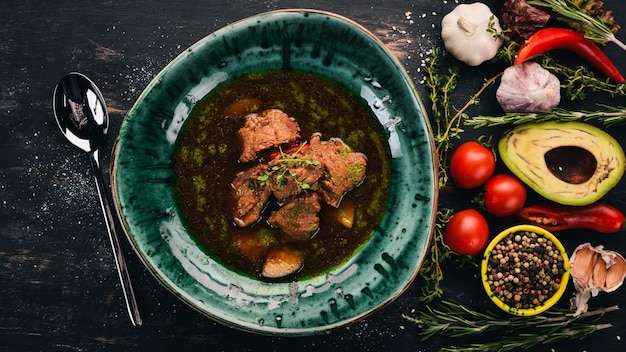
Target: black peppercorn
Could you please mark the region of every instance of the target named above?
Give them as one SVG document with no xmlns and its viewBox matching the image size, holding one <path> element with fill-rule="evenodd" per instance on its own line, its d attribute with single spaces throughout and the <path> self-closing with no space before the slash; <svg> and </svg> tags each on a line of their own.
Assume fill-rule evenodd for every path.
<svg viewBox="0 0 626 352">
<path fill-rule="evenodd" d="M 487 273 L 490 288 L 497 298 L 511 307 L 519 309 L 527 309 L 540 306 L 556 292 L 560 286 L 560 279 L 564 272 L 563 258 L 551 241 L 535 233 L 525 231 L 508 234 L 493 250 L 488 260 Z"/>
</svg>

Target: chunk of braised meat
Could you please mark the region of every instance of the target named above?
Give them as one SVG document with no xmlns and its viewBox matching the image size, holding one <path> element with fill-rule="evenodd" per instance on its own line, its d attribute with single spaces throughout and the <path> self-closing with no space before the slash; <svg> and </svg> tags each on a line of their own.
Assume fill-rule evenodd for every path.
<svg viewBox="0 0 626 352">
<path fill-rule="evenodd" d="M 298 195 L 303 192 L 311 189 L 318 181 L 324 172 L 320 162 L 314 158 L 312 153 L 307 153 L 303 154 L 298 153 L 284 154 L 269 162 L 268 167 L 272 174 L 269 185 L 272 192 L 280 204 L 287 199 Z"/>
<path fill-rule="evenodd" d="M 297 197 L 291 198 L 278 210 L 272 213 L 268 220 L 269 224 L 280 229 L 287 239 L 294 241 L 306 241 L 313 237 L 319 229 L 319 219 L 318 214 L 321 208 L 318 195 L 317 193 L 309 192 Z"/>
<path fill-rule="evenodd" d="M 311 138 L 309 142 L 311 150 L 317 159 L 321 161 L 324 169 L 324 174 L 318 183 L 320 187 L 318 191 L 322 197 L 323 201 L 336 208 L 345 194 L 362 183 L 366 173 L 367 159 L 363 153 L 356 152 L 339 138 L 332 138 L 327 141 L 322 141 L 320 133 L 316 133 Z"/>
<path fill-rule="evenodd" d="M 233 210 L 234 221 L 237 226 L 242 227 L 252 225 L 258 221 L 265 206 L 271 195 L 271 190 L 260 182 L 258 178 L 265 173 L 268 165 L 260 164 L 237 174 L 231 185 L 233 189 L 233 196 L 235 203 Z"/>
<path fill-rule="evenodd" d="M 261 151 L 287 143 L 292 143 L 300 137 L 299 126 L 295 120 L 279 109 L 271 109 L 258 113 L 248 114 L 245 118 L 245 124 L 237 133 L 243 149 L 238 161 L 245 162 L 253 161 Z"/>
</svg>

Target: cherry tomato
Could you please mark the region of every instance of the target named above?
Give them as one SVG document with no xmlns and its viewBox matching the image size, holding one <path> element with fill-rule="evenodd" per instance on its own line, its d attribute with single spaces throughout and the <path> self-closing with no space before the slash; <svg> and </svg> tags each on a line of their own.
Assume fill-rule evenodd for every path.
<svg viewBox="0 0 626 352">
<path fill-rule="evenodd" d="M 524 184 L 515 177 L 507 174 L 498 174 L 489 179 L 483 188 L 483 205 L 486 210 L 495 216 L 503 217 L 510 216 L 520 211 L 523 207 L 526 201 L 527 193 Z"/>
<path fill-rule="evenodd" d="M 481 253 L 487 245 L 489 237 L 489 228 L 486 220 L 476 209 L 466 209 L 458 212 L 451 218 L 446 226 L 444 233 L 444 243 L 449 246 L 452 251 L 462 255 L 476 255 Z"/>
<path fill-rule="evenodd" d="M 496 161 L 493 152 L 481 144 L 475 141 L 471 141 L 461 144 L 454 152 L 450 161 L 450 176 L 455 185 L 460 188 L 468 189 L 480 187 L 493 175 L 496 165 Z"/>
</svg>

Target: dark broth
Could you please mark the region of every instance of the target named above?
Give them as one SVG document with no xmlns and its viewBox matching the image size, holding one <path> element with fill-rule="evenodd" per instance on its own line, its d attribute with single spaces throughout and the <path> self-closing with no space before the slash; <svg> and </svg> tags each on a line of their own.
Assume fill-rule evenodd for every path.
<svg viewBox="0 0 626 352">
<path fill-rule="evenodd" d="M 233 113 L 233 104 L 243 101 L 254 102 L 255 112 L 277 107 L 298 121 L 302 139 L 307 141 L 313 132 L 321 132 L 323 141 L 337 136 L 355 150 L 364 153 L 368 159 L 366 178 L 360 186 L 349 192 L 344 201 L 352 201 L 356 204 L 353 228 L 347 228 L 332 218 L 336 209 L 323 205 L 320 215 L 320 231 L 310 240 L 297 246 L 306 253 L 304 268 L 294 278 L 310 277 L 345 262 L 370 238 L 386 207 L 390 183 L 390 155 L 383 129 L 376 117 L 364 101 L 336 82 L 318 75 L 295 70 L 285 71 L 274 70 L 255 73 L 223 83 L 197 104 L 185 124 L 174 155 L 174 167 L 177 178 L 175 189 L 179 211 L 187 228 L 209 255 L 232 269 L 257 278 L 263 263 L 242 257 L 233 246 L 233 238 L 248 231 L 273 236 L 273 230 L 265 223 L 270 209 L 266 209 L 262 220 L 250 228 L 237 228 L 232 222 L 231 183 L 237 173 L 249 167 L 238 162 L 241 148 L 235 132 L 243 125 L 245 113 Z"/>
</svg>

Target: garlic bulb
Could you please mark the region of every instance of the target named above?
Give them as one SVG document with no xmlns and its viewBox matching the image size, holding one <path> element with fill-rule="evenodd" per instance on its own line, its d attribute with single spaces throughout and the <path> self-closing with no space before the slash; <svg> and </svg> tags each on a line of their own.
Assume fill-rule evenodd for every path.
<svg viewBox="0 0 626 352">
<path fill-rule="evenodd" d="M 494 15 L 486 4 L 479 2 L 469 4 L 461 4 L 456 6 L 453 10 L 443 17 L 441 24 L 441 36 L 446 50 L 459 60 L 471 66 L 477 66 L 484 62 L 493 58 L 504 41 L 496 35 L 502 31 L 498 18 Z"/>
<path fill-rule="evenodd" d="M 576 308 L 575 317 L 587 311 L 587 301 L 593 296 L 595 297 L 600 291 L 609 292 L 614 291 L 622 285 L 626 274 L 626 261 L 623 256 L 614 251 L 604 250 L 602 245 L 593 247 L 588 243 L 584 243 L 576 248 L 570 260 L 570 272 L 577 292 L 570 301 L 572 309 Z"/>
<path fill-rule="evenodd" d="M 560 103 L 560 82 L 558 78 L 535 62 L 526 62 L 506 68 L 502 76 L 501 82 L 496 92 L 497 101 L 505 112 L 541 112 L 550 111 Z"/>
</svg>

